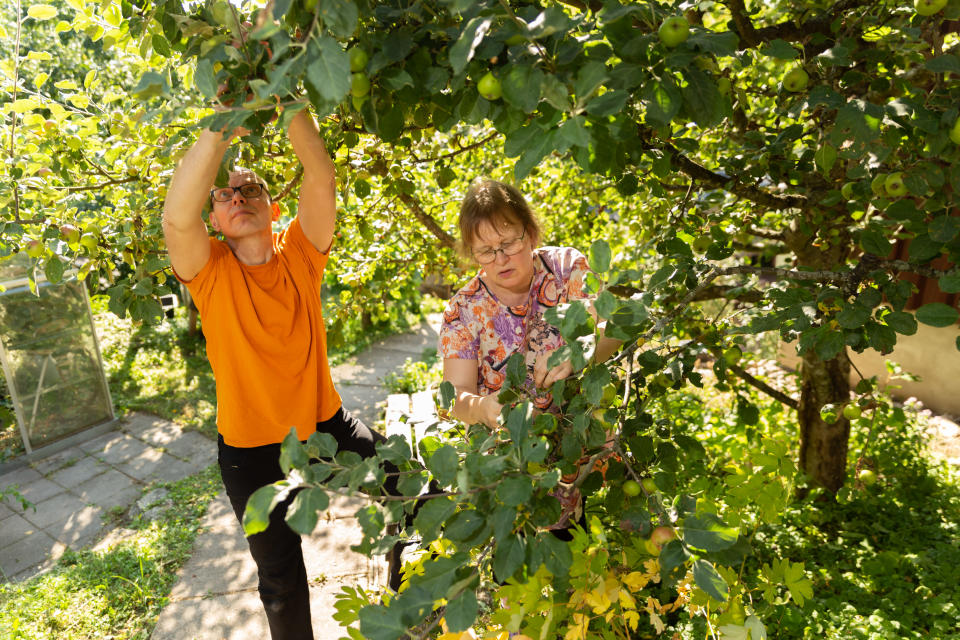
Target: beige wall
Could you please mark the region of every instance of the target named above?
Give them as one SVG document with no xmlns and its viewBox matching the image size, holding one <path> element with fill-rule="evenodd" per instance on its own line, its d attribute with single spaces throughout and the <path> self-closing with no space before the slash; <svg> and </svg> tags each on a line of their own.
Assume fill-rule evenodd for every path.
<svg viewBox="0 0 960 640">
<path fill-rule="evenodd" d="M 937 413 L 960 415 L 960 352 L 955 344 L 959 334 L 958 327 L 936 328 L 920 324 L 917 333 L 912 336 L 898 335 L 897 345 L 892 353 L 883 355 L 872 349 L 860 354 L 850 351 L 851 360 L 865 377 L 877 376 L 881 386 L 887 380 L 888 376 L 884 361 L 891 360 L 901 365 L 904 370 L 920 377 L 920 382 L 894 381 L 902 388 L 890 391 L 897 398 L 917 397 L 927 408 Z M 799 361 L 795 351 L 796 342 L 788 344 L 782 342 L 779 361 L 793 370 Z M 854 384 L 860 379 L 854 370 L 851 379 Z"/>
</svg>

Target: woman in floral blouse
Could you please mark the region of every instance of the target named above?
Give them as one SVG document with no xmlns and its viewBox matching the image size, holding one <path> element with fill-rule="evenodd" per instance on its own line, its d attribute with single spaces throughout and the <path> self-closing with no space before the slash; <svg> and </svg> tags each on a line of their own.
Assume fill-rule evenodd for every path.
<svg viewBox="0 0 960 640">
<path fill-rule="evenodd" d="M 583 280 L 589 270 L 584 254 L 568 247 L 539 247 L 541 233 L 538 221 L 522 194 L 514 187 L 492 180 L 484 180 L 471 187 L 461 205 L 459 225 L 464 253 L 479 265 L 481 271 L 452 297 L 445 312 L 439 340 L 439 351 L 444 360 L 444 380 L 452 383 L 457 390 L 451 416 L 469 424 L 482 423 L 496 430 L 502 407 L 496 398 L 504 380 L 507 360 L 515 353 L 525 353 L 528 374 L 526 385 L 531 392 L 537 409 L 548 412 L 553 404 L 548 388 L 554 383 L 575 373 L 571 363 L 565 362 L 551 368 L 547 365 L 550 355 L 565 343 L 559 332 L 543 319 L 545 309 L 577 299 L 587 299 Z M 559 496 L 565 514 L 555 528 L 566 526 L 574 515 L 573 502 L 579 503 L 579 496 Z M 620 346 L 617 340 L 601 338 L 594 357 L 600 361 L 608 357 Z"/>
</svg>

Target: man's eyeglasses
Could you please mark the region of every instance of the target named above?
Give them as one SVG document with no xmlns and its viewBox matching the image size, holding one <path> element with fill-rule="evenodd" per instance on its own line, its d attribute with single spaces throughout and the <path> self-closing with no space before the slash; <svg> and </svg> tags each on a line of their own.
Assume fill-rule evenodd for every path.
<svg viewBox="0 0 960 640">
<path fill-rule="evenodd" d="M 478 263 L 483 264 L 489 264 L 495 261 L 498 253 L 502 253 L 507 257 L 515 255 L 523 249 L 523 242 L 525 235 L 525 227 L 520 236 L 516 238 L 502 243 L 499 248 L 489 248 L 479 252 L 471 250 L 471 253 Z"/>
<path fill-rule="evenodd" d="M 265 189 L 264 185 L 260 183 L 249 183 L 234 187 L 213 188 L 210 193 L 212 200 L 219 202 L 226 202 L 232 200 L 235 192 L 239 192 L 244 198 L 256 198 L 261 196 Z"/>
</svg>

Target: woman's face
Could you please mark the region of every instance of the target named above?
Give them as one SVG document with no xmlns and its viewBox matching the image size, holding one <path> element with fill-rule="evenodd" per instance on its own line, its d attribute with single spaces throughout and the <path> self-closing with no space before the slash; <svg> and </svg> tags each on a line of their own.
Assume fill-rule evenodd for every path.
<svg viewBox="0 0 960 640">
<path fill-rule="evenodd" d="M 486 281 L 514 293 L 520 293 L 528 291 L 534 271 L 533 251 L 535 239 L 520 225 L 510 224 L 495 226 L 485 221 L 479 226 L 471 248 L 472 255 L 484 270 Z"/>
</svg>

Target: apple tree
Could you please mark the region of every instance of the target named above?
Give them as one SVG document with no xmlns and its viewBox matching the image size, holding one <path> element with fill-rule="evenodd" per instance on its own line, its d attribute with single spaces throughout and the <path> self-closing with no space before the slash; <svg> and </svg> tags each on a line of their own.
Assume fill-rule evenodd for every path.
<svg viewBox="0 0 960 640">
<path fill-rule="evenodd" d="M 851 387 L 849 351 L 888 351 L 919 323 L 955 328 L 958 311 L 940 303 L 906 311 L 914 287 L 902 274 L 935 278 L 944 293 L 960 292 L 960 217 L 955 215 L 960 174 L 959 0 L 796 2 L 601 2 L 278 0 L 263 6 L 209 0 L 203 3 L 69 0 L 68 6 L 33 4 L 5 22 L 6 141 L 3 253 L 26 249 L 42 267 L 76 257 L 108 283 L 116 310 L 148 317 L 167 277 L 155 213 L 163 198 L 163 181 L 200 126 L 251 128 L 238 160 L 258 166 L 281 196 L 296 188 L 297 170 L 282 137 L 283 122 L 298 109 L 313 109 L 337 161 L 343 211 L 340 309 L 382 309 L 384 296 L 405 299 L 422 278 L 454 285 L 463 272 L 453 253 L 457 196 L 475 175 L 489 174 L 518 182 L 546 216 L 549 239 L 589 250 L 599 315 L 626 345 L 616 358 L 554 388 L 562 413 L 536 416 L 530 409 L 516 364 L 508 366 L 503 438 L 472 425 L 421 440 L 417 467 L 406 444 L 394 439 L 380 457 L 400 465 L 408 499 L 435 481 L 442 491 L 421 503 L 412 524 L 429 550 L 398 595 L 379 605 L 357 592 L 342 597 L 343 620 L 359 620 L 363 638 L 424 637 L 445 626 L 444 637 L 457 637 L 477 619 L 476 584 L 491 570 L 509 604 L 490 622 L 528 637 L 626 637 L 643 624 L 658 632 L 668 623 L 736 637 L 763 637 L 762 618 L 788 600 L 801 606 L 809 588 L 800 565 L 787 560 L 744 572 L 750 532 L 789 502 L 798 466 L 806 484 L 836 493 L 846 480 L 850 428 L 870 406 L 870 381 Z M 741 395 L 740 414 L 751 419 L 748 385 L 776 398 L 799 424 L 799 461 L 793 463 L 782 440 L 764 439 L 762 463 L 728 472 L 718 487 L 691 425 L 655 416 L 652 408 L 684 384 L 704 384 L 695 364 L 707 354 L 718 380 Z M 383 474 L 377 462 L 332 455 L 331 443 L 320 436 L 305 444 L 286 442 L 287 481 L 262 492 L 248 514 L 252 532 L 279 497 L 301 488 L 289 519 L 297 530 L 310 530 L 329 493 L 375 486 Z M 803 361 L 796 397 L 746 372 L 740 357 L 764 333 L 794 344 Z M 414 501 L 386 495 L 361 511 L 365 552 L 383 552 L 399 539 L 385 525 L 412 516 Z M 551 491 L 570 474 L 593 510 L 569 544 L 542 530 L 558 512 Z M 596 326 L 580 303 L 557 308 L 549 318 L 569 340 L 563 356 L 585 366 Z M 86 74 L 52 84 L 41 50 L 23 50 L 37 23 L 77 57 L 59 73 Z M 898 242 L 909 243 L 906 259 L 890 257 Z M 110 86 L 94 84 L 110 68 Z"/>
</svg>

